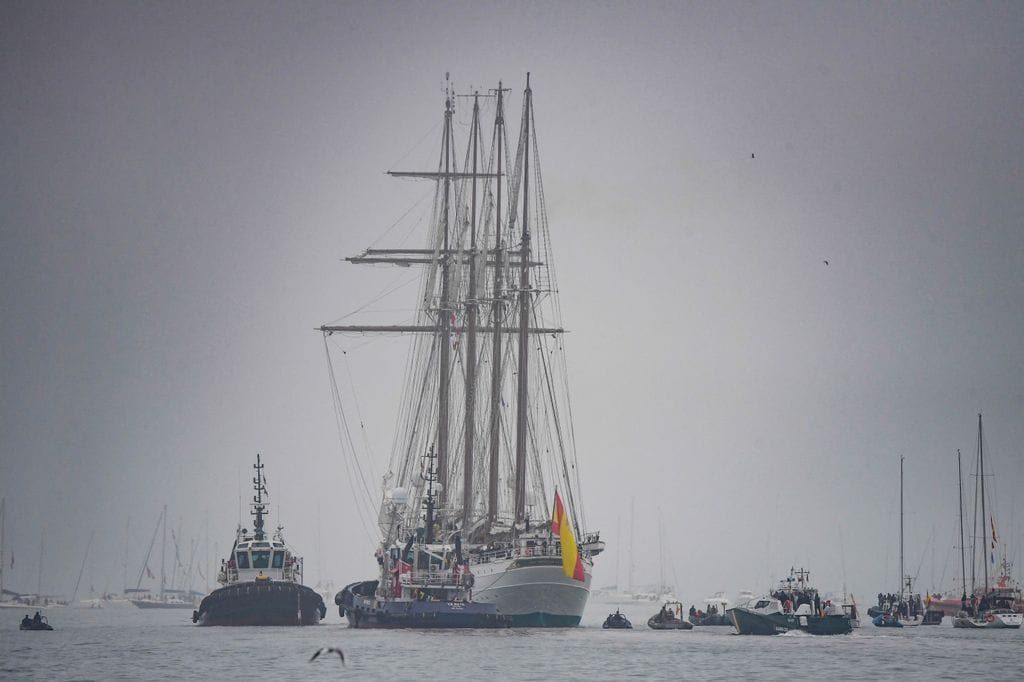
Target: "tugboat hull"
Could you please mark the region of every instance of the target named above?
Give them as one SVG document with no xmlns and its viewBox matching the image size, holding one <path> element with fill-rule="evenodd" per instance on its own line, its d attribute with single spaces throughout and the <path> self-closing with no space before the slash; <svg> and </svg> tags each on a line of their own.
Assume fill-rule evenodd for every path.
<svg viewBox="0 0 1024 682">
<path fill-rule="evenodd" d="M 337 594 L 335 599 L 340 615 L 347 618 L 350 628 L 380 628 L 387 629 L 410 628 L 436 629 L 473 628 L 506 628 L 512 626 L 512 618 L 498 613 L 494 604 L 475 602 L 416 601 L 410 600 L 383 601 L 373 596 L 372 590 L 376 588 L 376 580 L 351 584 Z M 370 596 L 364 593 L 369 590 Z"/>
<path fill-rule="evenodd" d="M 193 613 L 193 622 L 206 626 L 297 625 L 315 625 L 326 615 L 326 609 L 322 597 L 309 587 L 294 583 L 271 581 L 253 581 L 233 584 L 217 589 L 202 600 L 199 610 Z"/>
<path fill-rule="evenodd" d="M 766 614 L 754 613 L 743 607 L 736 607 L 727 612 L 738 634 L 771 635 L 779 634 L 794 630 L 799 630 L 810 634 L 825 635 L 846 634 L 852 631 L 850 619 L 843 615 L 831 615 L 825 616 L 785 614 L 780 613 Z"/>
</svg>

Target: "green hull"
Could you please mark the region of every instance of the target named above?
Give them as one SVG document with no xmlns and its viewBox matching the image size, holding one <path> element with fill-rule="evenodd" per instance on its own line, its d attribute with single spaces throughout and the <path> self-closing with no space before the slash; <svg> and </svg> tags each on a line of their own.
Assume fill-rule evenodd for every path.
<svg viewBox="0 0 1024 682">
<path fill-rule="evenodd" d="M 727 611 L 738 634 L 769 635 L 779 634 L 794 630 L 820 635 L 848 634 L 853 630 L 849 618 L 843 615 L 833 615 L 821 617 L 812 615 L 801 615 L 774 613 L 770 614 L 756 613 L 743 608 L 735 608 Z"/>
</svg>

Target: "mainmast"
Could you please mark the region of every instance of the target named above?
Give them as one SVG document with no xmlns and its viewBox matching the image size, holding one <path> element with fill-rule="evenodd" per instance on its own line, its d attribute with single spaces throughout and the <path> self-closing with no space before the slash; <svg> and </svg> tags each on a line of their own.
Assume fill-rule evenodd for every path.
<svg viewBox="0 0 1024 682">
<path fill-rule="evenodd" d="M 449 174 L 451 170 L 452 122 L 453 104 L 451 93 L 446 87 L 443 143 L 444 147 L 443 210 L 443 236 L 441 266 L 441 288 L 438 315 L 440 358 L 439 368 L 437 448 L 438 469 L 437 476 L 441 483 L 441 488 L 438 494 L 438 507 L 444 508 L 444 497 L 448 487 L 449 394 L 450 390 L 450 372 L 451 356 L 450 335 L 452 310 L 449 299 L 450 260 L 449 243 L 449 233 L 451 178 Z"/>
<path fill-rule="evenodd" d="M 498 508 L 499 451 L 501 418 L 500 407 L 502 380 L 502 323 L 504 312 L 502 255 L 503 255 L 501 226 L 502 194 L 501 172 L 502 166 L 502 143 L 504 136 L 503 95 L 502 82 L 499 80 L 495 122 L 496 152 L 496 211 L 494 253 L 496 265 L 494 269 L 492 300 L 492 326 L 493 332 L 492 343 L 489 462 L 488 495 L 488 520 L 492 525 L 497 518 Z"/>
<path fill-rule="evenodd" d="M 465 304 L 467 323 L 467 333 L 465 387 L 463 511 L 463 530 L 468 529 L 470 522 L 473 498 L 473 462 L 475 441 L 476 357 L 476 340 L 478 307 L 477 292 L 477 238 L 476 234 L 477 200 L 477 172 L 479 128 L 479 95 L 477 91 L 474 95 L 473 115 L 471 129 L 472 171 L 469 269 L 468 289 Z"/>
<path fill-rule="evenodd" d="M 525 517 L 526 477 L 526 456 L 528 421 L 528 364 L 530 297 L 530 287 L 528 262 L 530 250 L 529 213 L 529 162 L 530 134 L 529 127 L 532 104 L 532 92 L 529 85 L 529 73 L 527 73 L 527 82 L 524 94 L 523 124 L 523 207 L 520 257 L 518 355 L 517 418 L 514 503 L 516 524 L 523 521 Z"/>
</svg>

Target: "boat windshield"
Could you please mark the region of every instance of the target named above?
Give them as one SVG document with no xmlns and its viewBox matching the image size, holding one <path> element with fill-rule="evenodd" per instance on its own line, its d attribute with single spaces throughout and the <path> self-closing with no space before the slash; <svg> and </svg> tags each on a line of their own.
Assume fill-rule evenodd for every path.
<svg viewBox="0 0 1024 682">
<path fill-rule="evenodd" d="M 249 552 L 240 551 L 236 553 L 237 557 L 237 567 L 240 569 L 249 569 Z"/>
<path fill-rule="evenodd" d="M 758 600 L 754 607 L 756 609 L 761 609 L 766 607 L 769 606 L 770 602 L 769 600 Z"/>
<path fill-rule="evenodd" d="M 275 551 L 273 555 L 273 561 L 272 568 L 279 569 L 283 567 L 284 559 L 284 551 Z"/>
<path fill-rule="evenodd" d="M 269 567 L 271 554 L 271 551 L 255 550 L 252 553 L 252 568 L 257 569 L 264 569 Z"/>
</svg>

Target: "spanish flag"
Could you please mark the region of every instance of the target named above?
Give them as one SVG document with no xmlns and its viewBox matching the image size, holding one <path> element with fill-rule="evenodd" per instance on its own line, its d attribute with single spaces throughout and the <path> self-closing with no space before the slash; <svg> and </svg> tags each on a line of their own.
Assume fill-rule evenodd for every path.
<svg viewBox="0 0 1024 682">
<path fill-rule="evenodd" d="M 551 532 L 558 535 L 560 539 L 563 567 L 566 577 L 571 577 L 579 581 L 585 581 L 584 569 L 570 524 L 566 516 L 563 504 L 556 489 L 555 494 L 551 528 Z"/>
</svg>

